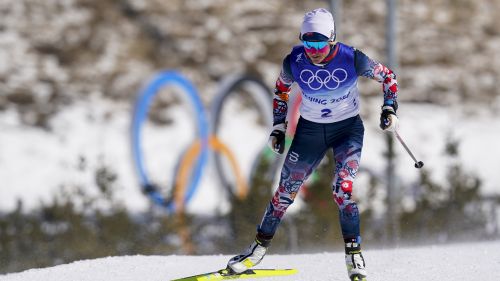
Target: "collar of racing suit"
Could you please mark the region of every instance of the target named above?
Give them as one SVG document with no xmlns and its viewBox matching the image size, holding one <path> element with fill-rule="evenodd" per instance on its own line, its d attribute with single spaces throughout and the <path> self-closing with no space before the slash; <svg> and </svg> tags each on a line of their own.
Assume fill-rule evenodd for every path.
<svg viewBox="0 0 500 281">
<path fill-rule="evenodd" d="M 323 67 L 324 66 L 330 62 L 336 55 L 338 51 L 338 45 L 336 44 L 331 46 L 330 51 L 328 55 L 321 63 L 317 64 L 314 63 L 306 56 L 311 63 L 317 66 Z"/>
</svg>

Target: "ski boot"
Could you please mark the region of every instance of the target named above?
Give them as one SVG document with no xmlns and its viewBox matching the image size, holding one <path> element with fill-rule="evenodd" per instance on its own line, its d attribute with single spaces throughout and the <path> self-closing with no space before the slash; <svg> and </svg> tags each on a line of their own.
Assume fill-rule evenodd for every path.
<svg viewBox="0 0 500 281">
<path fill-rule="evenodd" d="M 348 274 L 351 281 L 367 281 L 367 275 L 365 266 L 365 262 L 361 252 L 361 247 L 359 243 L 350 242 L 345 244 L 345 258 Z"/>
<path fill-rule="evenodd" d="M 233 272 L 238 274 L 243 272 L 259 264 L 265 255 L 269 246 L 271 240 L 262 238 L 258 234 L 253 243 L 241 254 L 234 257 L 229 260 L 227 265 L 227 269 Z"/>
</svg>

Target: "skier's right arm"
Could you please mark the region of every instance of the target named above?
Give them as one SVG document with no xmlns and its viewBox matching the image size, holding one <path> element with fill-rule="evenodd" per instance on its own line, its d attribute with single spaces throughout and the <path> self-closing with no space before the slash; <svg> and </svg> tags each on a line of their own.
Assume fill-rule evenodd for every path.
<svg viewBox="0 0 500 281">
<path fill-rule="evenodd" d="M 291 72 L 290 61 L 290 57 L 288 54 L 283 61 L 283 64 L 281 72 L 276 82 L 273 98 L 273 130 L 269 138 L 268 144 L 274 152 L 281 154 L 283 153 L 285 145 L 286 119 L 288 108 L 289 95 L 293 79 Z"/>
<path fill-rule="evenodd" d="M 356 49 L 355 52 L 355 67 L 358 75 L 373 79 L 381 83 L 384 94 L 384 101 L 380 118 L 380 125 L 381 129 L 389 131 L 395 131 L 398 126 L 398 118 L 395 111 L 398 109 L 397 97 L 398 93 L 398 86 L 396 76 L 392 70 L 380 63 L 370 58 L 362 52 Z"/>
</svg>

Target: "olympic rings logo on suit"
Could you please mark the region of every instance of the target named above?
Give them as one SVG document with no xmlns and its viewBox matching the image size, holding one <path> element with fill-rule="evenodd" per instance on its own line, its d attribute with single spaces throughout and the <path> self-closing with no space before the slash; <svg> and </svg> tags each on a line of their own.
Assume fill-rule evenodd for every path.
<svg viewBox="0 0 500 281">
<path fill-rule="evenodd" d="M 253 87 L 250 92 L 250 96 L 254 99 L 266 122 L 267 129 L 272 128 L 272 106 L 269 102 L 271 91 L 258 79 L 246 76 L 231 76 L 220 83 L 220 89 L 212 104 L 211 111 L 207 112 L 204 108 L 195 87 L 185 78 L 175 71 L 165 71 L 158 74 L 140 91 L 134 108 L 131 132 L 131 142 L 134 161 L 141 188 L 151 199 L 154 203 L 165 208 L 170 212 L 179 211 L 191 200 L 198 187 L 203 170 L 207 163 L 210 152 L 214 154 L 216 165 L 216 169 L 223 184 L 232 196 L 245 197 L 248 192 L 248 187 L 234 155 L 231 151 L 217 136 L 224 100 L 237 88 L 245 84 Z M 163 194 L 156 185 L 151 182 L 144 161 L 141 137 L 141 128 L 147 117 L 147 113 L 154 97 L 162 88 L 171 84 L 179 87 L 187 95 L 181 95 L 181 99 L 193 106 L 193 112 L 197 113 L 194 120 L 196 124 L 197 138 L 179 158 L 170 195 Z M 227 175 L 228 169 L 223 165 L 221 155 L 228 160 L 233 176 Z M 236 178 L 236 183 L 230 183 L 229 178 Z M 236 186 L 236 191 L 232 190 L 232 186 Z"/>
<path fill-rule="evenodd" d="M 318 90 L 324 87 L 330 90 L 334 90 L 338 88 L 342 82 L 346 81 L 348 76 L 347 71 L 342 68 L 335 68 L 331 73 L 325 69 L 320 69 L 315 72 L 309 69 L 302 70 L 299 76 L 302 82 L 306 84 L 310 89 L 314 90 Z"/>
</svg>

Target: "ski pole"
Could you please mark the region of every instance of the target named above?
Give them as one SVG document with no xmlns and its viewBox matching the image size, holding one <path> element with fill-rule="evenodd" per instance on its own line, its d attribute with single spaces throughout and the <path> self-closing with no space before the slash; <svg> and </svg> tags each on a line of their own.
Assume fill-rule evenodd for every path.
<svg viewBox="0 0 500 281">
<path fill-rule="evenodd" d="M 398 132 L 395 129 L 394 133 L 399 142 L 400 142 L 405 149 L 408 153 L 415 163 L 415 168 L 421 168 L 425 165 L 424 164 L 422 161 L 418 161 L 408 147 L 402 139 Z"/>
</svg>

